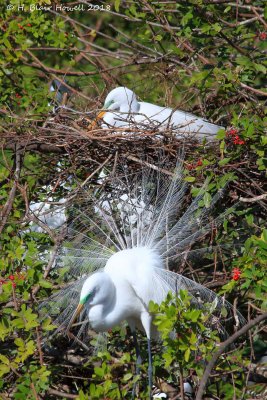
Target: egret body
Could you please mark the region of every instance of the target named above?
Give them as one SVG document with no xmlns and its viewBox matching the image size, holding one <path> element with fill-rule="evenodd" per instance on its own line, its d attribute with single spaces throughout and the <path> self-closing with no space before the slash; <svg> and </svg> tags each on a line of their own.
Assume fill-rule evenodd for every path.
<svg viewBox="0 0 267 400">
<path fill-rule="evenodd" d="M 58 314 L 55 323 L 59 326 L 58 330 L 68 331 L 80 313 L 79 335 L 87 331 L 88 324 L 97 331 L 106 331 L 124 321 L 128 323 L 133 334 L 137 357 L 137 371 L 141 360 L 135 332 L 137 327 L 146 333 L 148 344 L 149 368 L 148 373 L 150 391 L 152 386 L 152 361 L 150 343 L 151 338 L 157 337 L 156 327 L 152 324 L 153 318 L 149 311 L 149 302 L 161 303 L 170 291 L 175 295 L 181 290 L 187 290 L 195 307 L 202 308 L 204 303 L 212 303 L 212 317 L 220 330 L 221 310 L 228 311 L 227 319 L 239 324 L 244 321 L 238 311 L 234 312 L 230 304 L 208 288 L 175 272 L 170 271 L 167 267 L 174 261 L 173 267 L 177 267 L 177 263 L 185 257 L 188 261 L 191 256 L 199 258 L 214 248 L 209 247 L 196 249 L 193 245 L 214 229 L 215 224 L 225 219 L 224 213 L 211 220 L 212 211 L 222 195 L 223 191 L 218 191 L 211 200 L 209 207 L 198 208 L 205 194 L 205 185 L 198 193 L 183 213 L 181 207 L 187 196 L 188 185 L 183 178 L 182 165 L 178 164 L 171 176 L 145 166 L 141 173 L 130 174 L 126 167 L 124 179 L 121 171 L 109 181 L 109 192 L 102 194 L 93 192 L 87 212 L 85 203 L 80 207 L 74 209 L 73 218 L 68 227 L 68 238 L 59 257 L 59 265 L 64 265 L 66 280 L 70 284 L 52 296 L 41 306 L 52 315 Z"/>
<path fill-rule="evenodd" d="M 222 127 L 207 121 L 197 116 L 187 112 L 159 106 L 151 103 L 143 102 L 138 102 L 135 93 L 131 90 L 125 87 L 117 87 L 110 92 L 107 96 L 104 105 L 103 110 L 97 117 L 102 118 L 104 122 L 103 126 L 107 127 L 125 127 L 133 125 L 143 128 L 148 127 L 163 129 L 169 128 L 174 131 L 175 135 L 182 137 L 189 134 L 194 137 L 198 138 L 209 137 L 213 138 Z"/>
<path fill-rule="evenodd" d="M 148 338 L 151 339 L 151 317 L 148 311 L 148 305 L 150 300 L 158 299 L 160 289 L 155 295 L 155 288 L 152 284 L 155 279 L 154 272 L 155 268 L 164 268 L 160 256 L 154 251 L 144 247 L 129 249 L 120 251 L 111 256 L 102 272 L 97 272 L 88 277 L 83 285 L 80 296 L 80 305 L 87 306 L 89 320 L 93 329 L 100 331 L 106 331 L 126 320 L 129 324 L 132 330 L 135 330 L 135 325 L 142 326 Z M 161 294 L 163 301 L 165 293 Z"/>
</svg>

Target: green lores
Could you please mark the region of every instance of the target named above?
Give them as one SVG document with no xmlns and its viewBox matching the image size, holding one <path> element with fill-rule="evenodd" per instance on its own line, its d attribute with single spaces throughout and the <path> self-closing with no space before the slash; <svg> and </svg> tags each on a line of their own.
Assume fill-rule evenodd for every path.
<svg viewBox="0 0 267 400">
<path fill-rule="evenodd" d="M 91 293 L 88 294 L 84 297 L 81 299 L 80 300 L 79 304 L 83 305 L 88 301 L 91 296 Z"/>
<path fill-rule="evenodd" d="M 114 102 L 115 101 L 111 100 L 107 102 L 106 101 L 103 107 L 103 109 L 108 109 Z"/>
</svg>

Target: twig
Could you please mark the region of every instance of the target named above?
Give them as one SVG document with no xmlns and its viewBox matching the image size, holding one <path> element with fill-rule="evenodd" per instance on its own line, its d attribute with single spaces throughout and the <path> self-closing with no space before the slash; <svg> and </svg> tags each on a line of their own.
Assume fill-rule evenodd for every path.
<svg viewBox="0 0 267 400">
<path fill-rule="evenodd" d="M 174 176 L 173 173 L 165 169 L 160 168 L 155 165 L 152 164 L 144 161 L 145 160 L 138 159 L 138 158 L 134 156 L 129 155 L 125 157 L 128 159 L 134 161 L 142 165 L 146 165 L 146 166 L 150 167 L 150 168 L 163 173 L 172 177 Z"/>
<path fill-rule="evenodd" d="M 43 355 L 41 343 L 40 331 L 40 327 L 38 325 L 36 328 L 37 345 L 37 346 L 39 354 L 40 365 L 43 366 Z"/>
<path fill-rule="evenodd" d="M 79 339 L 73 334 L 69 331 L 68 333 L 68 337 L 71 339 L 72 339 L 80 345 L 84 350 L 88 351 L 90 350 L 88 346 Z"/>
<path fill-rule="evenodd" d="M 43 278 L 44 279 L 46 279 L 48 276 L 52 266 L 53 266 L 58 250 L 64 238 L 65 234 L 65 228 L 63 228 L 60 233 L 60 234 L 57 238 L 56 242 L 53 249 L 51 253 L 50 259 L 44 271 Z M 32 293 L 34 296 L 39 291 L 40 287 L 40 285 L 38 285 L 33 288 Z"/>
<path fill-rule="evenodd" d="M 257 196 L 249 198 L 240 197 L 239 200 L 242 202 L 247 203 L 251 203 L 262 200 L 266 198 L 267 198 L 267 193 L 264 193 L 264 194 Z"/>
<path fill-rule="evenodd" d="M 65 398 L 73 399 L 77 399 L 80 397 L 77 395 L 70 394 L 63 392 L 61 392 L 57 390 L 53 389 L 49 389 L 48 391 L 48 395 L 49 394 Z"/>
<path fill-rule="evenodd" d="M 6 203 L 0 215 L 0 234 L 1 234 L 4 228 L 7 221 L 9 215 L 12 209 L 13 203 L 14 201 L 20 175 L 21 169 L 21 163 L 22 159 L 21 150 L 20 146 L 16 145 L 15 148 L 15 159 L 14 164 L 15 162 L 14 180 L 13 185 L 10 192 Z"/>
<path fill-rule="evenodd" d="M 181 364 L 179 362 L 179 367 L 180 371 L 178 372 L 180 372 L 179 376 L 180 384 L 180 396 L 181 400 L 184 400 L 185 399 L 184 394 L 184 388 L 183 384 L 184 386 L 183 379 L 183 369 Z"/>
<path fill-rule="evenodd" d="M 249 322 L 227 339 L 227 340 L 220 344 L 219 349 L 214 353 L 205 370 L 202 378 L 200 382 L 198 390 L 196 396 L 196 400 L 202 400 L 207 382 L 210 376 L 212 370 L 216 363 L 218 358 L 224 353 L 225 349 L 241 336 L 245 334 L 246 332 L 266 319 L 267 319 L 267 312 L 265 312 L 265 313 L 252 320 Z"/>
<path fill-rule="evenodd" d="M 34 396 L 35 400 L 39 400 L 40 399 L 38 395 L 33 382 L 31 382 L 30 385 L 31 388 Z"/>
<path fill-rule="evenodd" d="M 12 285 L 12 295 L 14 304 L 14 308 L 17 312 L 18 310 L 18 305 L 16 297 L 15 288 L 13 285 L 13 282 Z"/>
<path fill-rule="evenodd" d="M 81 185 L 81 187 L 84 187 L 89 180 L 99 171 L 110 161 L 113 156 L 113 154 L 112 154 L 107 157 L 107 158 L 103 163 L 99 165 L 99 167 L 90 174 Z"/>
<path fill-rule="evenodd" d="M 261 23 L 264 25 L 265 29 L 267 29 L 267 24 L 264 19 L 264 17 L 257 12 L 256 8 L 252 6 L 252 10 L 253 12 Z"/>
<path fill-rule="evenodd" d="M 242 87 L 245 89 L 246 89 L 255 93 L 262 96 L 266 96 L 267 98 L 267 92 L 262 91 L 258 89 L 253 88 L 241 82 L 240 85 Z"/>
</svg>

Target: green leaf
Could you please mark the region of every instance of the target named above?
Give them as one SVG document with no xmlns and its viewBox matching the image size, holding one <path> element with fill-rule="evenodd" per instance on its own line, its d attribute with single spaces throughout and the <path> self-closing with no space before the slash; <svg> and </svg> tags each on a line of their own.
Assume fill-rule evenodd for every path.
<svg viewBox="0 0 267 400">
<path fill-rule="evenodd" d="M 254 66 L 256 70 L 257 71 L 261 72 L 265 74 L 266 74 L 266 73 L 267 70 L 265 66 L 261 64 L 256 64 L 255 62 Z"/>
<path fill-rule="evenodd" d="M 195 182 L 196 178 L 191 176 L 188 176 L 184 178 L 184 181 L 191 182 L 189 183 Z"/>
<path fill-rule="evenodd" d="M 133 376 L 132 373 L 128 373 L 124 375 L 123 378 L 124 381 L 128 381 L 128 380 L 132 379 Z"/>
<path fill-rule="evenodd" d="M 99 367 L 95 367 L 94 370 L 94 372 L 97 376 L 102 377 L 104 376 L 104 373 L 103 368 Z"/>
<path fill-rule="evenodd" d="M 205 207 L 208 208 L 210 207 L 211 200 L 212 198 L 210 194 L 210 193 L 207 192 L 205 193 L 203 198 Z"/>
<path fill-rule="evenodd" d="M 54 286 L 48 281 L 43 279 L 42 279 L 39 281 L 39 284 L 40 286 L 46 288 L 50 288 Z"/>
<path fill-rule="evenodd" d="M 224 165 L 228 164 L 228 162 L 232 159 L 230 158 L 225 158 L 221 160 L 217 163 L 221 166 L 225 166 Z"/>
<path fill-rule="evenodd" d="M 116 12 L 120 12 L 119 11 L 121 0 L 114 0 L 114 7 Z"/>
<path fill-rule="evenodd" d="M 162 41 L 163 38 L 162 35 L 156 35 L 154 38 L 155 41 Z"/>
<path fill-rule="evenodd" d="M 187 348 L 187 349 L 184 354 L 184 358 L 186 362 L 188 362 L 190 357 L 190 352 L 191 354 L 190 348 Z"/>
</svg>

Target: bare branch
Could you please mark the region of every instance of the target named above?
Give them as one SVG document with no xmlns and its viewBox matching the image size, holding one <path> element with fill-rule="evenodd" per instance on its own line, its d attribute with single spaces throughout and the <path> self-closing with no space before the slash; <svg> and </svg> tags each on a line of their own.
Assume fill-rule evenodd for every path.
<svg viewBox="0 0 267 400">
<path fill-rule="evenodd" d="M 21 164 L 22 160 L 21 147 L 17 145 L 15 147 L 15 151 L 14 156 L 15 158 L 14 163 L 15 167 L 14 176 L 14 182 L 5 205 L 4 205 L 3 209 L 0 214 L 0 233 L 2 232 L 7 221 L 9 215 L 12 209 L 13 204 L 18 185 L 20 175 L 21 171 Z"/>
<path fill-rule="evenodd" d="M 249 330 L 256 326 L 261 322 L 267 319 L 267 312 L 264 313 L 253 320 L 252 320 L 245 325 L 238 331 L 236 332 L 225 341 L 224 342 L 220 344 L 219 349 L 214 353 L 205 370 L 202 378 L 200 382 L 198 390 L 196 396 L 196 400 L 202 400 L 204 393 L 205 388 L 208 380 L 212 371 L 212 370 L 216 363 L 218 358 L 223 354 L 227 347 L 234 343 L 239 337 L 243 335 Z"/>
</svg>

